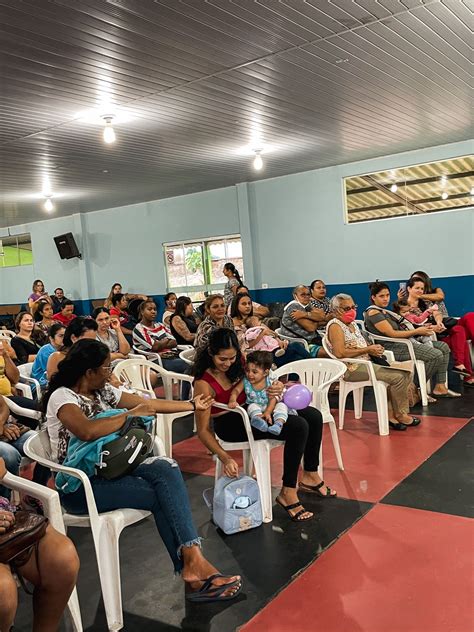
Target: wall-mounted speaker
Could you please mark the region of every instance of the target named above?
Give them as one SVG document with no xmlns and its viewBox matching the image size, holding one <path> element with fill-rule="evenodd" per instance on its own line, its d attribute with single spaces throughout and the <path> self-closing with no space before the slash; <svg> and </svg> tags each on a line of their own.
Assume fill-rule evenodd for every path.
<svg viewBox="0 0 474 632">
<path fill-rule="evenodd" d="M 79 251 L 73 235 L 71 232 L 59 236 L 53 237 L 59 254 L 61 259 L 69 259 L 77 257 L 82 259 L 82 256 Z"/>
</svg>

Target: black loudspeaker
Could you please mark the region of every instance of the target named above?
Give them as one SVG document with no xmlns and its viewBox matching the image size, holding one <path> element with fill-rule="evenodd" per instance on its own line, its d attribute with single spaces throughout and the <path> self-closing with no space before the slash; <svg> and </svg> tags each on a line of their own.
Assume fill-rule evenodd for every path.
<svg viewBox="0 0 474 632">
<path fill-rule="evenodd" d="M 61 259 L 69 259 L 77 257 L 82 259 L 82 256 L 79 252 L 77 245 L 74 238 L 73 234 L 69 232 L 63 235 L 53 237 L 59 254 Z"/>
</svg>

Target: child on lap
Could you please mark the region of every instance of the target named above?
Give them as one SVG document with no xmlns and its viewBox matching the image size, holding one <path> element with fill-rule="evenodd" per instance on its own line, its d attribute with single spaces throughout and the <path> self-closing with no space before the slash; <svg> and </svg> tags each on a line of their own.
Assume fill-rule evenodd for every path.
<svg viewBox="0 0 474 632">
<path fill-rule="evenodd" d="M 263 432 L 268 432 L 275 435 L 279 435 L 288 417 L 288 407 L 282 402 L 278 402 L 275 397 L 269 397 L 266 390 L 275 379 L 271 372 L 273 361 L 272 353 L 266 351 L 256 351 L 248 354 L 246 364 L 246 376 L 233 388 L 229 402 L 229 408 L 236 408 L 238 397 L 243 390 L 246 394 L 247 410 L 252 426 Z"/>
<path fill-rule="evenodd" d="M 245 333 L 245 337 L 248 342 L 254 341 L 252 349 L 256 351 L 258 350 L 274 352 L 277 357 L 284 355 L 289 341 L 284 341 L 279 338 L 275 332 L 264 326 L 261 320 L 258 316 L 254 315 L 246 319 L 247 329 Z"/>
</svg>

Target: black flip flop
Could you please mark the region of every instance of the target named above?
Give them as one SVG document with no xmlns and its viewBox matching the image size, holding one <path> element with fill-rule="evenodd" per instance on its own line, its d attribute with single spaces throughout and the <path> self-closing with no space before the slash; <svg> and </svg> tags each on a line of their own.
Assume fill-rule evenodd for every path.
<svg viewBox="0 0 474 632">
<path fill-rule="evenodd" d="M 284 505 L 277 496 L 276 502 L 285 510 L 292 521 L 300 523 L 310 520 L 314 517 L 314 515 L 304 518 L 298 518 L 302 515 L 307 512 L 307 511 L 300 502 L 295 503 L 290 505 Z M 292 509 L 296 509 L 298 506 L 302 509 L 295 514 L 290 513 Z"/>
<path fill-rule="evenodd" d="M 320 490 L 324 484 L 324 480 L 322 482 L 314 486 L 306 484 L 299 482 L 299 489 L 304 492 L 313 493 L 317 494 L 320 498 L 333 498 L 337 497 L 337 493 L 331 495 L 331 489 L 328 485 L 326 494 L 323 494 Z"/>
<path fill-rule="evenodd" d="M 200 589 L 194 591 L 190 590 L 185 593 L 185 597 L 187 601 L 195 603 L 205 603 L 230 600 L 235 598 L 241 590 L 242 586 L 241 579 L 236 580 L 232 582 L 217 586 L 212 584 L 215 579 L 227 577 L 227 576 L 217 573 L 204 580 L 198 580 L 204 582 Z M 236 591 L 229 595 L 223 595 L 224 592 L 236 586 L 238 586 Z"/>
</svg>

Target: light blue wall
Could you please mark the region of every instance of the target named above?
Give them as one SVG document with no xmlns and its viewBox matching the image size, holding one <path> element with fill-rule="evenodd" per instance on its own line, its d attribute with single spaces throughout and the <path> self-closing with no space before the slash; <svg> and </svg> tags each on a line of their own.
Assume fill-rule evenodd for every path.
<svg viewBox="0 0 474 632">
<path fill-rule="evenodd" d="M 474 276 L 474 214 L 472 209 L 351 225 L 344 224 L 342 177 L 464 155 L 473 152 L 473 143 L 463 142 L 401 154 L 206 192 L 29 224 L 16 231 L 32 233 L 34 265 L 21 268 L 0 269 L 0 304 L 23 302 L 29 294 L 32 280 L 41 277 L 50 291 L 60 284 L 72 298 L 91 299 L 106 296 L 113 282 L 120 281 L 129 292 L 140 291 L 156 295 L 166 291 L 162 243 L 166 242 L 238 233 L 242 234 L 247 283 L 254 289 L 268 283 L 269 288 L 285 288 L 321 276 L 329 285 L 365 283 L 377 277 L 381 279 L 402 279 L 415 269 L 425 269 L 434 277 Z M 83 260 L 60 261 L 52 237 L 69 231 L 73 233 L 84 256 Z"/>
</svg>

